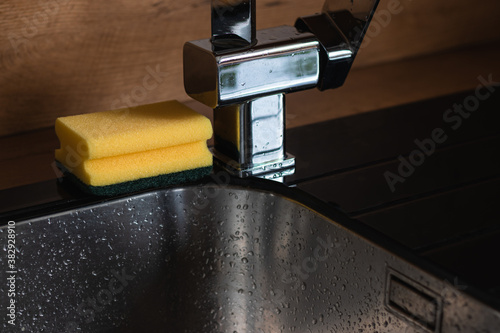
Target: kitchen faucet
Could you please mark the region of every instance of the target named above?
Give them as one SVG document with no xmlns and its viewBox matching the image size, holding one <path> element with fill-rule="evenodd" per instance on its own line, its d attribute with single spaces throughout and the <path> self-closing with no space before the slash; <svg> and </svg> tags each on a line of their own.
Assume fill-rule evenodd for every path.
<svg viewBox="0 0 500 333">
<path fill-rule="evenodd" d="M 189 96 L 214 109 L 214 146 L 213 150 L 215 162 L 231 174 L 242 178 L 250 176 L 279 180 L 295 172 L 295 157 L 285 152 L 285 94 L 317 87 L 320 91 L 339 87 L 344 83 L 378 4 L 379 0 L 326 0 L 322 13 L 298 18 L 294 26 L 283 26 L 256 31 L 256 19 L 255 0 L 212 0 L 212 38 L 188 42 L 184 45 L 184 86 Z"/>
</svg>

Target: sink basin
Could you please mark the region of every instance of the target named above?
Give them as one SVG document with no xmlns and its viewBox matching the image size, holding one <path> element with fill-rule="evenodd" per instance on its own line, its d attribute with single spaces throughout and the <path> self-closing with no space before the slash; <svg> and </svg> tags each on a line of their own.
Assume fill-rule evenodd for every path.
<svg viewBox="0 0 500 333">
<path fill-rule="evenodd" d="M 2 320 L 1 332 L 326 332 L 451 332 L 500 331 L 499 310 L 484 305 L 450 278 L 438 272 L 370 230 L 346 218 L 339 212 L 297 190 L 258 180 L 249 187 L 243 180 L 236 183 L 219 185 L 211 183 L 145 192 L 131 196 L 60 208 L 54 212 L 35 214 L 15 221 L 16 260 L 15 289 L 16 315 L 14 325 Z M 0 260 L 0 279 L 4 281 L 13 274 L 7 273 L 7 257 L 4 246 Z M 3 282 L 0 287 L 2 312 L 8 305 L 8 286 Z M 0 239 L 6 244 L 8 224 L 2 220 Z"/>
</svg>

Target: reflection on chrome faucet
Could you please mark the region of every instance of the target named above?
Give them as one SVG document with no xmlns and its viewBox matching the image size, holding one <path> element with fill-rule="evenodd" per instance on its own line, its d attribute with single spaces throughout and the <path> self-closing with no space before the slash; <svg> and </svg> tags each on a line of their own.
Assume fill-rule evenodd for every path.
<svg viewBox="0 0 500 333">
<path fill-rule="evenodd" d="M 184 45 L 184 80 L 186 92 L 193 98 L 214 109 L 214 120 L 215 142 L 214 154 L 216 162 L 232 174 L 241 177 L 255 176 L 277 180 L 295 172 L 295 158 L 285 152 L 285 94 L 316 87 L 321 90 L 339 87 L 344 83 L 379 0 L 352 0 L 326 1 L 322 14 L 299 18 L 294 27 L 285 26 L 255 31 L 255 0 L 222 1 L 212 0 L 212 38 L 189 42 Z"/>
</svg>

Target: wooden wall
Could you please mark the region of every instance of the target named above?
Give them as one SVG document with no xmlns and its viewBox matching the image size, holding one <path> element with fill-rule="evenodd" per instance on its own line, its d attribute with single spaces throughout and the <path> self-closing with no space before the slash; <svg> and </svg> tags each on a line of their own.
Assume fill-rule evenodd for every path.
<svg viewBox="0 0 500 333">
<path fill-rule="evenodd" d="M 79 0 L 2 0 L 0 4 L 0 137 L 52 126 L 56 117 L 66 115 L 104 110 L 171 99 L 189 100 L 183 90 L 182 72 L 182 46 L 185 41 L 209 37 L 210 32 L 209 19 L 209 0 L 111 0 L 101 1 Z M 498 16 L 500 12 L 500 0 L 485 0 L 474 2 L 463 0 L 438 1 L 434 0 L 382 0 L 376 17 L 365 44 L 356 61 L 355 68 L 359 68 L 499 40 Z M 258 0 L 257 5 L 258 28 L 294 23 L 296 17 L 314 13 L 321 9 L 323 0 Z"/>
</svg>

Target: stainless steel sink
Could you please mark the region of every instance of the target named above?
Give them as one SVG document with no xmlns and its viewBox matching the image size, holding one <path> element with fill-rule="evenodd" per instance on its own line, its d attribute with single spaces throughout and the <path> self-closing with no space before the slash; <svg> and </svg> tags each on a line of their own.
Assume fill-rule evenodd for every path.
<svg viewBox="0 0 500 333">
<path fill-rule="evenodd" d="M 14 325 L 8 324 L 3 314 L 1 332 L 292 332 L 453 332 L 500 331 L 500 317 L 497 310 L 483 305 L 475 298 L 461 290 L 454 281 L 422 269 L 426 263 L 415 265 L 415 258 L 393 248 L 381 238 L 346 218 L 340 213 L 298 191 L 280 185 L 256 186 L 204 184 L 155 191 L 69 208 L 42 216 L 15 221 L 16 260 L 15 289 L 16 316 Z M 7 257 L 5 245 L 0 257 L 1 308 L 4 313 L 8 304 Z M 1 244 L 7 244 L 7 226 L 0 228 Z"/>
</svg>

